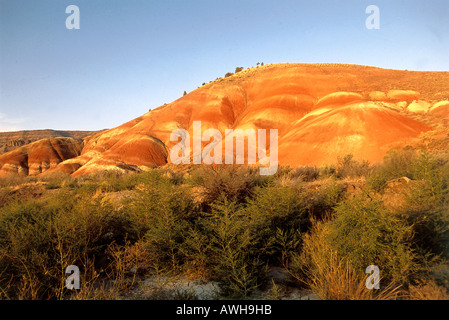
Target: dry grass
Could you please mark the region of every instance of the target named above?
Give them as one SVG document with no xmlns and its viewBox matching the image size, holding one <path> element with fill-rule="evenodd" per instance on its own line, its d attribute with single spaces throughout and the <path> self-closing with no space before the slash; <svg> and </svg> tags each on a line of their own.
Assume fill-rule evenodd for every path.
<svg viewBox="0 0 449 320">
<path fill-rule="evenodd" d="M 379 290 L 373 289 L 371 290 L 366 288 L 366 280 L 369 275 L 354 269 L 348 261 L 338 256 L 338 254 L 325 246 L 319 239 L 321 235 L 327 231 L 323 223 L 319 223 L 315 222 L 313 232 L 305 236 L 304 240 L 303 253 L 294 257 L 291 266 L 287 266 L 291 275 L 304 285 L 309 288 L 323 300 L 395 300 L 404 296 L 400 286 L 395 286 L 394 284 L 382 285 L 382 278 L 380 282 L 381 286 Z"/>
<path fill-rule="evenodd" d="M 418 285 L 414 286 L 414 285 L 410 286 L 409 291 L 409 296 L 408 294 L 409 299 L 414 300 L 449 300 L 449 295 L 447 289 L 439 285 L 433 280 L 426 280 L 428 281 L 423 281 Z"/>
<path fill-rule="evenodd" d="M 368 290 L 365 284 L 368 275 L 355 271 L 348 262 L 341 259 L 335 254 L 331 254 L 327 262 L 317 266 L 314 272 L 309 278 L 308 283 L 313 292 L 317 294 L 321 299 L 330 300 L 395 300 L 403 295 L 400 290 L 400 286 L 395 286 L 391 284 L 378 290 Z"/>
</svg>

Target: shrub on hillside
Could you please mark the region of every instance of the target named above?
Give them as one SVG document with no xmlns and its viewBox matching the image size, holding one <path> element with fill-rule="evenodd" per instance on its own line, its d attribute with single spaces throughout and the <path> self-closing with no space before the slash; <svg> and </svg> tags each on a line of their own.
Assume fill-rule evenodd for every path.
<svg viewBox="0 0 449 320">
<path fill-rule="evenodd" d="M 335 208 L 335 219 L 327 223 L 328 233 L 325 238 L 327 245 L 338 253 L 340 257 L 347 259 L 356 270 L 363 270 L 370 265 L 376 265 L 381 269 L 383 277 L 388 281 L 401 284 L 408 283 L 414 271 L 415 256 L 411 247 L 412 229 L 399 217 L 385 209 L 381 201 L 363 196 L 358 196 L 352 199 L 342 202 Z"/>
<path fill-rule="evenodd" d="M 202 223 L 206 235 L 210 244 L 208 258 L 208 264 L 212 270 L 212 277 L 221 283 L 224 294 L 234 298 L 247 297 L 258 285 L 264 273 L 264 268 L 265 264 L 260 261 L 258 252 L 251 250 L 254 240 L 254 234 L 250 231 L 249 220 L 237 202 L 227 199 L 226 195 L 222 194 L 212 205 L 211 213 L 207 217 Z"/>
<path fill-rule="evenodd" d="M 137 195 L 128 201 L 127 206 L 128 213 L 134 224 L 138 234 L 144 236 L 143 240 L 148 251 L 158 266 L 163 267 L 177 268 L 182 262 L 181 246 L 185 239 L 189 222 L 197 217 L 197 210 L 188 191 L 184 188 L 173 184 L 169 177 L 165 176 L 156 170 L 145 174 L 140 179 L 141 183 L 137 187 Z"/>
<path fill-rule="evenodd" d="M 304 285 L 318 295 L 322 300 L 360 300 L 383 299 L 393 299 L 397 298 L 399 292 L 397 287 L 393 285 L 384 285 L 384 280 L 381 279 L 382 286 L 380 290 L 367 290 L 365 285 L 366 281 L 366 275 L 363 270 L 356 269 L 347 259 L 342 256 L 324 241 L 328 231 L 325 223 L 317 222 L 313 227 L 310 233 L 305 235 L 301 253 L 295 254 L 288 268 L 291 274 L 298 280 L 300 284 Z"/>
<path fill-rule="evenodd" d="M 374 165 L 372 171 L 368 176 L 367 183 L 372 190 L 376 192 L 382 192 L 387 186 L 386 181 L 402 177 L 414 178 L 414 166 L 416 159 L 416 151 L 410 148 L 406 148 L 402 150 L 393 150 L 389 151 L 380 164 Z"/>
<path fill-rule="evenodd" d="M 416 185 L 412 188 L 407 199 L 407 205 L 404 209 L 404 214 L 413 226 L 415 234 L 415 243 L 420 249 L 435 255 L 442 255 L 449 258 L 449 163 L 443 161 L 426 153 L 422 153 L 416 160 L 413 165 L 413 177 L 418 180 Z"/>
<path fill-rule="evenodd" d="M 274 185 L 255 189 L 254 195 L 248 199 L 248 203 L 244 210 L 251 222 L 250 225 L 251 231 L 254 235 L 254 239 L 252 244 L 253 250 L 259 252 L 265 261 L 274 262 L 281 261 L 288 257 L 288 252 L 298 250 L 300 243 L 300 236 L 301 232 L 305 232 L 308 224 L 308 210 L 306 200 L 302 193 L 295 188 L 285 186 L 283 187 Z"/>
<path fill-rule="evenodd" d="M 99 197 L 95 198 L 82 198 L 74 197 L 64 191 L 48 200 L 20 202 L 12 203 L 0 209 L 0 245 L 4 257 L 0 262 L 2 269 L 2 281 L 1 286 L 6 289 L 8 297 L 30 299 L 61 298 L 67 293 L 64 283 L 67 276 L 64 271 L 66 267 L 74 264 L 80 267 L 82 272 L 89 266 L 95 266 L 99 273 L 109 265 L 107 250 L 108 245 L 112 243 L 123 244 L 126 238 L 132 238 L 132 232 L 131 223 L 126 216 L 116 211 L 106 202 Z M 8 285 L 4 281 L 11 281 Z"/>
<path fill-rule="evenodd" d="M 339 157 L 336 170 L 336 176 L 341 179 L 349 177 L 352 178 L 357 177 L 366 176 L 370 173 L 371 168 L 368 161 L 360 161 L 354 160 L 352 154 L 347 154 L 343 158 Z"/>
<path fill-rule="evenodd" d="M 203 211 L 208 211 L 211 203 L 218 199 L 219 195 L 224 193 L 228 199 L 239 203 L 244 202 L 247 197 L 251 195 L 255 186 L 265 184 L 271 178 L 259 175 L 257 168 L 232 166 L 218 167 L 201 167 L 191 172 L 189 183 L 195 190 L 192 190 L 195 195 L 197 201 L 202 207 Z"/>
</svg>

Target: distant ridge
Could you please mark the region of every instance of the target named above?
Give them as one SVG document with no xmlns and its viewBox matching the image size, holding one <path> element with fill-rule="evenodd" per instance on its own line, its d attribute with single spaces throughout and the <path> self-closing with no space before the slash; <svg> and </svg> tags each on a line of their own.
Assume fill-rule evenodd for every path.
<svg viewBox="0 0 449 320">
<path fill-rule="evenodd" d="M 43 139 L 53 138 L 60 137 L 70 137 L 76 139 L 81 139 L 102 131 L 83 131 L 59 130 L 45 129 L 43 130 L 26 130 L 10 132 L 0 132 L 0 155 L 13 150 L 30 143 Z"/>
</svg>

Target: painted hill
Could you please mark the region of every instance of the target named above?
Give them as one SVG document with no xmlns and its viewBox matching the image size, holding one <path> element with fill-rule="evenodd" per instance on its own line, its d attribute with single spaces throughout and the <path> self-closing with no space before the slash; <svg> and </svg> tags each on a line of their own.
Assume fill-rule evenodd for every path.
<svg viewBox="0 0 449 320">
<path fill-rule="evenodd" d="M 279 141 L 279 164 L 295 166 L 304 165 L 319 165 L 335 163 L 338 157 L 351 153 L 355 158 L 378 162 L 390 148 L 419 144 L 419 136 L 447 125 L 447 105 L 444 101 L 449 100 L 449 72 L 422 72 L 393 70 L 347 64 L 275 64 L 243 70 L 231 76 L 208 83 L 175 101 L 155 109 L 118 127 L 86 137 L 79 155 L 65 159 L 45 172 L 63 171 L 75 176 L 107 170 L 134 171 L 144 170 L 170 162 L 169 152 L 177 142 L 170 141 L 170 132 L 179 128 L 187 130 L 192 137 L 194 121 L 201 121 L 202 132 L 210 128 L 218 129 L 224 137 L 225 129 L 278 129 Z M 12 172 L 10 164 L 11 153 L 0 156 L 0 176 Z M 28 170 L 18 168 L 17 172 L 24 173 Z M 37 171 L 27 171 L 31 174 Z"/>
<path fill-rule="evenodd" d="M 55 138 L 43 139 L 23 146 L 0 156 L 0 173 L 2 177 L 9 174 L 30 175 L 38 175 L 56 166 L 65 160 L 80 156 L 83 145 L 83 141 L 80 139 L 68 138 L 59 137 L 61 138 Z"/>
<path fill-rule="evenodd" d="M 90 135 L 97 133 L 99 131 L 67 131 L 46 129 L 44 130 L 28 130 L 9 132 L 0 132 L 0 155 L 5 153 L 16 149 L 24 145 L 43 139 L 53 138 L 60 137 L 71 137 L 75 139 L 82 139 Z"/>
</svg>

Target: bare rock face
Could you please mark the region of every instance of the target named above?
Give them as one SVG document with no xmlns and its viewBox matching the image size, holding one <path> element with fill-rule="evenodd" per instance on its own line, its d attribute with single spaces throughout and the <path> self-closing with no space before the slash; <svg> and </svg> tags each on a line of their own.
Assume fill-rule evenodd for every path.
<svg viewBox="0 0 449 320">
<path fill-rule="evenodd" d="M 33 143 L 24 146 L 0 156 L 0 177 L 11 175 L 38 175 L 47 170 L 56 167 L 57 165 L 65 160 L 79 156 L 83 147 L 83 143 L 81 139 L 65 138 L 53 138 L 51 139 L 43 139 Z"/>
<path fill-rule="evenodd" d="M 445 100 L 446 101 L 441 101 L 434 104 L 429 110 L 429 112 L 435 115 L 440 116 L 445 118 L 449 118 L 449 101 Z"/>
<path fill-rule="evenodd" d="M 315 106 L 316 108 L 321 107 L 327 105 L 340 105 L 356 101 L 360 101 L 363 100 L 362 95 L 357 93 L 351 92 L 335 92 L 325 96 L 319 100 L 318 101 Z"/>
<path fill-rule="evenodd" d="M 424 108 L 429 108 L 428 102 L 449 95 L 449 72 L 420 72 L 392 70 L 345 64 L 276 64 L 243 70 L 231 76 L 206 84 L 173 102 L 156 108 L 137 118 L 114 128 L 84 138 L 84 143 L 66 143 L 63 156 L 53 150 L 47 142 L 34 153 L 29 147 L 7 157 L 15 160 L 5 161 L 0 157 L 4 164 L 0 172 L 6 171 L 27 174 L 62 171 L 76 176 L 108 170 L 127 171 L 140 171 L 170 163 L 170 151 L 178 141 L 170 141 L 171 132 L 178 128 L 187 130 L 193 137 L 193 121 L 201 121 L 202 132 L 208 129 L 218 129 L 224 138 L 225 129 L 278 129 L 278 142 L 279 164 L 292 166 L 329 164 L 337 162 L 337 158 L 350 153 L 356 158 L 375 162 L 380 161 L 391 147 L 412 144 L 416 142 L 422 133 L 432 130 L 430 126 L 410 117 L 403 109 L 415 100 L 426 104 Z M 435 106 L 430 111 L 445 110 L 445 105 Z M 401 90 L 408 87 L 414 90 Z M 398 106 L 403 101 L 406 105 Z"/>
<path fill-rule="evenodd" d="M 408 105 L 407 110 L 411 111 L 409 112 L 422 113 L 427 113 L 431 105 L 430 103 L 425 101 L 417 100 L 418 101 L 414 101 Z"/>
<path fill-rule="evenodd" d="M 419 122 L 406 117 L 390 109 L 382 108 L 371 102 L 364 102 L 351 104 L 313 116 L 306 117 L 295 122 L 289 132 L 279 142 L 280 147 L 279 156 L 283 162 L 292 166 L 296 163 L 320 165 L 335 163 L 338 158 L 350 153 L 359 159 L 364 159 L 374 163 L 380 161 L 394 142 L 406 140 L 413 137 L 418 137 L 420 133 L 429 130 L 429 127 Z"/>
<path fill-rule="evenodd" d="M 420 96 L 419 92 L 418 92 L 411 90 L 391 90 L 387 92 L 387 97 L 392 100 L 402 101 L 407 100 L 415 100 L 419 99 Z"/>
<path fill-rule="evenodd" d="M 369 97 L 371 101 L 388 101 L 386 93 L 381 91 L 373 91 L 369 93 Z"/>
</svg>

